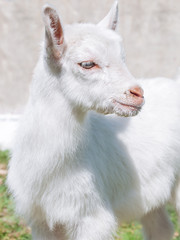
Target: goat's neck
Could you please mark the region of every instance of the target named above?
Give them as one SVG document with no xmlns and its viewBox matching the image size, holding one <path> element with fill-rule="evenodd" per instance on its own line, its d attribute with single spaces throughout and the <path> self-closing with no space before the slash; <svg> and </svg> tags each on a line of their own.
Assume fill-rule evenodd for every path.
<svg viewBox="0 0 180 240">
<path fill-rule="evenodd" d="M 39 102 L 36 113 L 38 112 L 40 122 L 42 122 L 41 130 L 44 131 L 46 128 L 46 139 L 48 139 L 47 144 L 45 142 L 45 146 L 51 145 L 53 149 L 50 151 L 59 152 L 63 159 L 69 156 L 75 156 L 83 147 L 85 143 L 84 139 L 86 134 L 87 123 L 86 118 L 86 113 L 79 109 L 75 109 L 68 101 L 58 88 L 57 81 L 53 80 L 52 76 L 47 76 L 43 68 L 42 71 L 37 71 L 34 77 L 34 83 L 32 95 L 32 101 Z"/>
<path fill-rule="evenodd" d="M 62 138 L 65 149 L 63 150 L 68 151 L 68 155 L 72 153 L 83 145 L 83 141 L 85 136 L 86 128 L 86 114 L 82 112 L 77 109 L 74 109 L 65 102 L 67 101 L 62 101 L 59 107 L 64 110 L 59 115 L 59 120 L 57 124 L 59 123 L 59 130 L 60 130 L 59 134 Z"/>
<path fill-rule="evenodd" d="M 84 146 L 85 142 L 84 140 L 86 135 L 87 122 L 86 119 L 86 114 L 80 111 L 73 109 L 66 101 L 61 95 L 55 93 L 53 97 L 49 100 L 45 101 L 41 108 L 40 115 L 42 112 L 44 116 L 39 115 L 39 119 L 43 122 L 42 129 L 46 129 L 46 139 L 50 139 L 52 141 L 51 145 L 56 152 L 60 151 L 60 154 L 63 158 L 75 156 L 81 148 L 81 151 Z"/>
</svg>

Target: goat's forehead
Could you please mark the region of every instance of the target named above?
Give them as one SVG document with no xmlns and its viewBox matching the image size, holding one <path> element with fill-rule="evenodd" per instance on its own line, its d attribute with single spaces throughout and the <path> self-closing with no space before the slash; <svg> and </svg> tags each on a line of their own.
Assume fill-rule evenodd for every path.
<svg viewBox="0 0 180 240">
<path fill-rule="evenodd" d="M 96 51 L 99 47 L 99 51 L 103 51 L 108 48 L 119 46 L 122 41 L 122 38 L 115 32 L 111 30 L 101 28 L 96 25 L 90 24 L 74 24 L 72 25 L 67 25 L 65 28 L 65 40 L 67 44 L 70 48 L 72 47 L 76 49 L 82 48 L 92 48 L 92 50 L 95 46 Z"/>
</svg>

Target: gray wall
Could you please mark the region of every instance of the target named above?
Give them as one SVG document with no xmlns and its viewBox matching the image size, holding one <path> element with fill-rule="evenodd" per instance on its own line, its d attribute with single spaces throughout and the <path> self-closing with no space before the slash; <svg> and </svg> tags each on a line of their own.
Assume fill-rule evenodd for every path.
<svg viewBox="0 0 180 240">
<path fill-rule="evenodd" d="M 129 68 L 135 77 L 151 77 L 160 76 L 173 77 L 176 73 L 177 69 L 180 65 L 180 0 L 119 0 L 120 14 L 120 19 L 119 30 L 123 38 L 126 52 L 127 64 Z M 39 44 L 43 36 L 43 27 L 41 17 L 41 8 L 46 1 L 42 0 L 0 0 L 0 113 L 13 113 L 21 112 L 28 97 L 28 91 L 34 66 L 37 60 L 39 51 Z M 64 23 L 70 23 L 78 21 L 83 21 L 96 23 L 106 14 L 114 0 L 98 0 L 94 1 L 80 0 L 49 0 L 48 2 L 57 7 Z"/>
</svg>

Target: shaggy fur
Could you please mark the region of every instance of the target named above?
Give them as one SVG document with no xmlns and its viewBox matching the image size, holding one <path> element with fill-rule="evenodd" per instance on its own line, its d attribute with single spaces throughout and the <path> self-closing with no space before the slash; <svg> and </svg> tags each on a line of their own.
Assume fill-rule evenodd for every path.
<svg viewBox="0 0 180 240">
<path fill-rule="evenodd" d="M 42 53 L 34 73 L 30 99 L 19 127 L 15 141 L 15 145 L 9 167 L 8 182 L 9 188 L 15 200 L 17 212 L 24 217 L 32 229 L 33 240 L 110 240 L 118 225 L 124 221 L 139 220 L 143 223 L 145 240 L 170 240 L 173 233 L 171 224 L 165 212 L 164 207 L 169 200 L 173 200 L 180 213 L 180 89 L 179 82 L 163 78 L 142 80 L 136 81 L 128 71 L 124 61 L 124 56 L 121 38 L 115 31 L 117 20 L 117 3 L 115 3 L 107 16 L 98 25 L 88 24 L 76 24 L 63 27 L 55 10 L 49 6 L 45 6 L 43 10 L 43 16 L 46 32 Z M 95 64 L 87 70 L 83 65 L 86 61 Z M 143 92 L 139 85 L 144 89 L 146 102 L 143 107 Z"/>
</svg>

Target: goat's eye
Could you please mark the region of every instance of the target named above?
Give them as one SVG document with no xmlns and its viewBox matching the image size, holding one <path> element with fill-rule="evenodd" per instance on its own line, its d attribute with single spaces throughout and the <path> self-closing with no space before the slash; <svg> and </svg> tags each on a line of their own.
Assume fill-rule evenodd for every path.
<svg viewBox="0 0 180 240">
<path fill-rule="evenodd" d="M 86 69 L 90 69 L 94 67 L 95 66 L 97 65 L 92 61 L 85 61 L 78 64 L 80 65 L 80 66 Z"/>
</svg>

